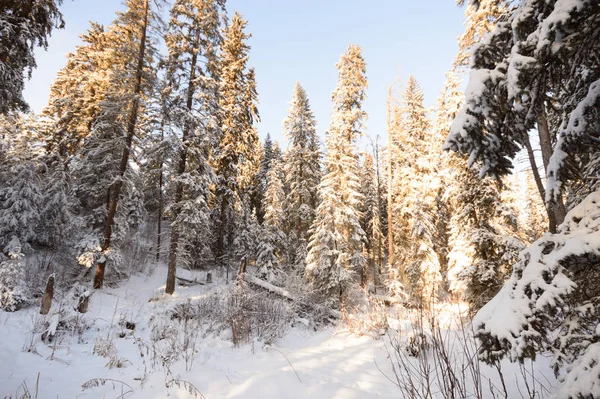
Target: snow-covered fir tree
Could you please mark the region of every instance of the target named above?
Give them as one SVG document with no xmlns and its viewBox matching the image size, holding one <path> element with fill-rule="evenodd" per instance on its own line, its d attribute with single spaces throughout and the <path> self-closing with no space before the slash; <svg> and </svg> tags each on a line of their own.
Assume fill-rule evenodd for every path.
<svg viewBox="0 0 600 399">
<path fill-rule="evenodd" d="M 360 207 L 363 200 L 360 190 L 358 155 L 356 144 L 357 137 L 362 133 L 363 124 L 366 114 L 362 107 L 366 94 L 367 83 L 366 76 L 366 65 L 359 46 L 350 45 L 337 64 L 338 74 L 338 84 L 332 95 L 333 104 L 332 117 L 326 141 L 327 151 L 325 159 L 325 171 L 319 186 L 320 201 L 312 228 L 306 264 L 306 275 L 312 286 L 329 300 L 342 306 L 348 287 L 353 283 L 355 275 L 363 268 L 366 261 L 363 255 L 363 248 L 366 238 L 360 223 Z"/>
</svg>

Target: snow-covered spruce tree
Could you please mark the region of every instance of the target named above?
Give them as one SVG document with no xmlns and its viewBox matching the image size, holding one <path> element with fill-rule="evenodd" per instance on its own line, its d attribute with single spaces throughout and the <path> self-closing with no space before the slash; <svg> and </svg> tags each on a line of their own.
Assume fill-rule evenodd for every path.
<svg viewBox="0 0 600 399">
<path fill-rule="evenodd" d="M 257 173 L 256 147 L 258 139 L 253 120 L 258 119 L 256 86 L 253 70 L 246 71 L 246 66 L 250 47 L 246 42 L 250 35 L 243 32 L 247 24 L 237 12 L 232 18 L 230 25 L 225 28 L 222 54 L 222 59 L 219 65 L 221 78 L 219 90 L 220 128 L 218 144 L 213 150 L 211 161 L 217 177 L 214 192 L 213 221 L 215 242 L 213 251 L 216 258 L 223 262 L 231 253 L 236 234 L 236 224 L 250 184 Z"/>
<path fill-rule="evenodd" d="M 342 307 L 347 289 L 353 283 L 355 274 L 363 269 L 365 261 L 362 250 L 365 242 L 365 233 L 360 224 L 360 206 L 363 199 L 360 193 L 358 155 L 355 142 L 361 132 L 366 114 L 362 107 L 366 94 L 367 83 L 366 76 L 366 65 L 359 46 L 350 45 L 337 64 L 338 74 L 338 84 L 332 95 L 333 105 L 332 118 L 326 141 L 327 151 L 325 162 L 325 172 L 319 185 L 319 191 L 321 202 L 317 209 L 315 220 L 311 229 L 311 235 L 306 263 L 306 276 L 314 288 L 332 302 Z"/>
<path fill-rule="evenodd" d="M 112 71 L 118 61 L 117 57 L 113 57 L 114 43 L 111 42 L 109 32 L 101 25 L 92 22 L 90 28 L 80 36 L 83 44 L 76 47 L 75 51 L 67 56 L 67 63 L 58 73 L 50 88 L 50 95 L 48 105 L 43 109 L 43 114 L 51 118 L 53 123 L 44 139 L 48 152 L 55 152 L 69 159 L 77 152 L 85 139 L 89 136 L 93 122 L 97 118 L 101 111 L 100 103 L 105 100 L 112 85 L 111 81 Z"/>
<path fill-rule="evenodd" d="M 518 262 L 513 265 L 512 276 L 493 299 L 481 309 L 473 320 L 476 336 L 481 344 L 479 352 L 481 358 L 488 363 L 496 363 L 506 356 L 515 362 L 534 357 L 541 352 L 553 353 L 552 365 L 557 375 L 563 366 L 567 372 L 559 377 L 561 383 L 555 397 L 572 399 L 579 398 L 594 398 L 600 396 L 600 354 L 598 336 L 598 309 L 600 305 L 600 293 L 598 286 L 600 255 L 600 194 L 595 192 L 570 211 L 557 234 L 545 234 L 520 254 Z"/>
<path fill-rule="evenodd" d="M 285 230 L 289 238 L 288 261 L 294 270 L 305 270 L 306 247 L 309 239 L 309 229 L 313 222 L 318 204 L 318 187 L 321 177 L 321 153 L 316 132 L 316 122 L 307 97 L 306 93 L 299 83 L 296 83 L 287 116 L 283 123 L 284 133 L 289 143 L 284 159 L 284 165 L 286 184 L 289 190 L 287 208 L 288 222 Z"/>
<path fill-rule="evenodd" d="M 475 310 L 484 305 L 500 288 L 510 273 L 510 267 L 523 247 L 519 239 L 521 226 L 517 223 L 517 212 L 512 204 L 503 202 L 503 193 L 498 183 L 489 178 L 480 179 L 476 172 L 467 166 L 467 161 L 453 153 L 441 154 L 440 175 L 443 183 L 445 203 L 451 216 L 448 226 L 448 243 L 447 267 L 442 274 L 445 288 L 455 297 L 467 300 Z M 461 107 L 463 95 L 458 91 L 459 82 L 455 70 L 448 72 L 446 86 L 438 104 L 435 128 L 436 140 L 439 146 L 449 131 L 452 121 Z"/>
<path fill-rule="evenodd" d="M 508 204 L 502 201 L 499 183 L 488 177 L 479 179 L 476 172 L 468 168 L 465 161 L 455 157 L 453 166 L 455 169 L 453 174 L 455 182 L 450 192 L 453 214 L 451 219 L 449 264 L 448 277 L 451 292 L 456 295 L 462 295 L 470 304 L 473 310 L 479 309 L 497 293 L 511 272 L 510 266 L 517 260 L 519 252 L 525 247 L 518 237 L 519 229 L 516 210 Z"/>
<path fill-rule="evenodd" d="M 37 241 L 37 224 L 39 220 L 41 204 L 41 184 L 38 169 L 39 152 L 36 148 L 36 132 L 32 127 L 33 119 L 20 117 L 7 117 L 0 126 L 1 133 L 5 138 L 4 161 L 0 167 L 0 177 L 3 181 L 0 185 L 0 248 L 4 248 L 14 238 L 18 239 L 20 251 L 26 253 L 30 252 L 32 244 Z"/>
<path fill-rule="evenodd" d="M 255 211 L 259 224 L 263 225 L 265 211 L 264 207 L 265 193 L 267 189 L 269 169 L 270 171 L 271 162 L 276 159 L 278 155 L 274 151 L 274 145 L 269 133 L 267 135 L 263 144 L 259 146 L 260 152 L 260 167 L 253 183 L 250 188 L 251 204 L 252 207 Z"/>
<path fill-rule="evenodd" d="M 44 173 L 42 178 L 41 197 L 38 224 L 36 228 L 38 233 L 36 239 L 39 244 L 45 247 L 53 249 L 70 246 L 77 230 L 78 221 L 76 217 L 73 213 L 73 209 L 75 205 L 75 200 L 72 196 L 71 185 L 71 176 L 62 158 L 56 154 L 50 153 L 44 157 Z"/>
<path fill-rule="evenodd" d="M 169 266 L 166 287 L 166 293 L 173 294 L 175 287 L 175 275 L 178 262 L 191 263 L 190 250 L 194 249 L 195 254 L 208 258 L 209 253 L 210 217 L 208 204 L 209 186 L 213 179 L 213 173 L 207 161 L 210 137 L 216 135 L 218 106 L 217 90 L 218 84 L 217 51 L 222 42 L 221 27 L 224 23 L 224 0 L 187 1 L 179 0 L 174 3 L 166 41 L 168 52 L 166 71 L 172 103 L 177 105 L 169 109 L 169 122 L 177 128 L 178 145 L 174 173 L 175 191 L 171 207 L 172 218 L 169 257 Z"/>
<path fill-rule="evenodd" d="M 509 9 L 508 0 L 478 0 L 474 1 L 466 0 L 456 0 L 457 6 L 464 6 L 465 25 L 465 29 L 458 39 L 459 50 L 454 61 L 454 71 L 461 72 L 470 67 L 470 62 L 474 46 L 481 41 L 494 29 L 500 18 L 506 15 Z"/>
<path fill-rule="evenodd" d="M 236 234 L 233 243 L 233 256 L 237 262 L 233 265 L 241 265 L 244 269 L 247 265 L 255 260 L 257 256 L 258 242 L 260 235 L 260 227 L 257 222 L 255 213 L 251 209 L 249 200 L 246 196 L 246 199 L 242 205 L 242 207 L 237 225 L 238 232 Z M 227 272 L 229 273 L 229 268 L 227 268 Z"/>
<path fill-rule="evenodd" d="M 173 128 L 169 122 L 170 112 L 172 105 L 169 100 L 168 84 L 164 78 L 158 82 L 148 99 L 148 103 L 146 107 L 144 133 L 146 140 L 140 143 L 140 168 L 143 175 L 144 199 L 144 206 L 149 215 L 153 216 L 156 222 L 155 262 L 159 261 L 163 252 L 162 248 L 163 238 L 163 220 L 165 211 L 170 205 L 167 194 L 172 182 L 170 174 L 173 170 L 173 163 L 176 138 L 173 133 Z"/>
<path fill-rule="evenodd" d="M 438 258 L 434 248 L 434 242 L 436 231 L 435 218 L 436 204 L 439 182 L 436 178 L 431 130 L 423 103 L 423 93 L 412 75 L 402 96 L 402 106 L 394 112 L 398 122 L 399 129 L 394 135 L 394 144 L 398 146 L 399 151 L 395 151 L 392 171 L 393 205 L 394 257 L 400 281 L 413 300 L 420 305 L 426 304 L 433 300 L 440 281 L 440 275 Z"/>
<path fill-rule="evenodd" d="M 361 226 L 365 232 L 366 236 L 365 250 L 366 260 L 364 267 L 360 272 L 360 276 L 361 286 L 366 287 L 369 282 L 374 285 L 378 284 L 381 264 L 383 253 L 383 235 L 381 230 L 380 209 L 381 200 L 380 198 L 379 183 L 376 175 L 376 171 L 373 158 L 367 151 L 363 156 L 360 172 L 361 192 L 364 200 L 361 206 Z"/>
<path fill-rule="evenodd" d="M 600 46 L 600 41 L 595 33 L 600 11 L 594 2 L 574 2 L 557 0 L 546 3 L 530 0 L 522 2 L 512 10 L 506 22 L 499 23 L 490 36 L 474 50 L 473 69 L 467 91 L 466 102 L 457 119 L 448 138 L 446 147 L 470 154 L 470 164 L 481 161 L 483 174 L 503 175 L 510 172 L 513 157 L 523 147 L 534 161 L 528 133 L 537 126 L 543 163 L 548 177 L 546 191 L 540 179 L 536 179 L 541 194 L 545 192 L 551 232 L 564 216 L 561 195 L 570 188 L 565 183 L 576 178 L 579 172 L 594 159 L 598 131 L 593 122 L 597 119 L 600 71 L 595 56 Z M 588 184 L 588 188 L 578 195 L 581 199 L 592 185 Z"/>
<path fill-rule="evenodd" d="M 439 160 L 436 167 L 440 184 L 436 201 L 436 226 L 435 245 L 440 267 L 443 293 L 452 293 L 456 294 L 463 291 L 456 289 L 456 270 L 450 275 L 450 260 L 449 255 L 452 248 L 450 244 L 452 237 L 452 232 L 457 233 L 461 231 L 460 226 L 451 226 L 451 219 L 453 210 L 452 196 L 456 194 L 455 175 L 462 167 L 456 169 L 457 155 L 442 151 L 441 147 L 450 129 L 451 124 L 460 107 L 463 97 L 458 88 L 460 82 L 454 69 L 446 74 L 447 79 L 441 95 L 438 100 L 435 111 L 436 115 L 433 126 L 434 153 L 438 152 Z M 468 258 L 463 257 L 464 265 L 469 262 Z"/>
<path fill-rule="evenodd" d="M 53 29 L 65 27 L 58 7 L 63 0 L 4 0 L 0 8 L 0 114 L 6 114 L 12 111 L 26 111 L 28 107 L 22 96 L 25 83 L 25 76 L 31 77 L 32 70 L 36 67 L 34 49 L 39 46 L 48 49 L 48 39 Z"/>
<path fill-rule="evenodd" d="M 129 0 L 125 3 L 127 11 L 118 13 L 115 22 L 110 28 L 110 39 L 115 47 L 111 54 L 118 62 L 112 73 L 114 96 L 111 100 L 120 103 L 118 108 L 122 114 L 116 118 L 125 129 L 124 142 L 120 148 L 122 152 L 118 166 L 118 177 L 111 186 L 100 249 L 103 254 L 108 254 L 111 249 L 111 237 L 121 193 L 129 167 L 129 162 L 134 143 L 134 138 L 138 127 L 138 118 L 144 107 L 144 94 L 149 92 L 148 86 L 155 83 L 152 65 L 154 51 L 150 35 L 152 22 L 160 18 L 153 10 L 153 3 L 148 0 Z M 103 255 L 98 259 L 94 281 L 94 288 L 102 288 L 106 266 L 107 256 Z"/>
<path fill-rule="evenodd" d="M 21 243 L 17 237 L 13 236 L 3 248 L 2 252 L 0 252 L 0 309 L 11 312 L 17 310 L 26 304 L 30 298 L 25 279 L 25 273 L 22 259 L 24 255 L 22 252 Z"/>
<path fill-rule="evenodd" d="M 258 268 L 258 272 L 260 276 L 270 282 L 274 281 L 277 273 L 281 268 L 281 263 L 286 247 L 286 236 L 284 232 L 285 226 L 288 222 L 286 211 L 286 194 L 284 188 L 284 172 L 281 160 L 272 160 L 267 179 L 267 188 L 265 194 L 264 207 L 265 211 L 264 222 L 259 232 L 261 232 L 257 250 L 258 254 L 256 263 Z"/>
<path fill-rule="evenodd" d="M 121 201 L 127 196 L 127 192 L 132 189 L 132 180 L 130 175 L 120 176 L 120 162 L 125 144 L 126 129 L 122 111 L 123 103 L 121 99 L 109 99 L 100 104 L 103 110 L 93 124 L 91 133 L 78 155 L 78 160 L 72 164 L 73 186 L 73 193 L 78 202 L 79 214 L 82 216 L 86 231 L 76 245 L 79 254 L 78 261 L 86 267 L 91 267 L 97 262 L 105 262 L 110 261 L 110 266 L 118 275 L 122 270 L 122 256 L 120 252 L 121 238 L 125 237 L 128 231 L 127 226 L 122 223 L 122 219 L 115 216 L 110 227 L 110 247 L 103 248 L 103 239 L 106 235 L 106 227 L 107 207 L 112 200 L 112 196 L 119 195 Z M 119 180 L 125 188 L 118 193 L 113 188 Z M 121 223 L 116 223 L 119 218 Z"/>
</svg>

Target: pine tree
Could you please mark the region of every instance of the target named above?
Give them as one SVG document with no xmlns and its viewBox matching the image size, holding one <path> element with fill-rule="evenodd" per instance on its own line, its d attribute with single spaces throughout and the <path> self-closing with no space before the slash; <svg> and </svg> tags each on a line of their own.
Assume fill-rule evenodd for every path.
<svg viewBox="0 0 600 399">
<path fill-rule="evenodd" d="M 289 189 L 287 214 L 289 219 L 286 229 L 290 239 L 291 264 L 298 270 L 303 270 L 307 243 L 309 238 L 309 229 L 314 220 L 318 201 L 318 185 L 321 178 L 321 170 L 320 163 L 321 153 L 316 132 L 316 122 L 307 97 L 306 93 L 299 83 L 296 83 L 287 117 L 283 122 L 283 129 L 289 144 L 285 156 L 285 172 L 286 184 Z"/>
<path fill-rule="evenodd" d="M 34 50 L 37 46 L 48 49 L 48 39 L 54 28 L 60 29 L 64 27 L 64 22 L 58 7 L 63 0 L 4 0 L 0 8 L 0 71 L 0 114 L 6 114 L 12 111 L 26 111 L 28 107 L 22 96 L 25 82 L 25 75 L 31 78 L 32 70 L 37 66 L 35 61 Z"/>
<path fill-rule="evenodd" d="M 366 66 L 359 47 L 354 45 L 350 45 L 337 64 L 338 74 L 338 84 L 332 95 L 333 104 L 332 119 L 326 142 L 327 152 L 325 163 L 326 171 L 319 185 L 319 191 L 321 199 L 312 228 L 305 274 L 315 289 L 332 301 L 337 295 L 339 307 L 344 300 L 347 289 L 353 280 L 353 276 L 364 267 L 365 260 L 362 252 L 365 239 L 365 233 L 360 224 L 360 205 L 363 199 L 360 193 L 360 183 L 358 173 L 358 158 L 355 142 L 361 132 L 366 115 L 362 107 L 366 94 Z"/>
<path fill-rule="evenodd" d="M 224 13 L 224 1 L 175 1 L 171 14 L 171 20 L 166 38 L 169 55 L 166 70 L 173 103 L 185 103 L 184 107 L 175 107 L 171 109 L 170 121 L 181 133 L 175 172 L 175 192 L 171 209 L 173 216 L 166 293 L 173 294 L 175 287 L 175 275 L 178 257 L 189 263 L 189 251 L 182 250 L 181 240 L 190 247 L 195 244 L 206 246 L 210 232 L 208 200 L 208 189 L 212 179 L 212 171 L 207 163 L 209 138 L 216 134 L 215 130 L 217 123 L 215 117 L 218 109 L 216 91 L 218 83 L 216 50 L 220 45 L 222 40 L 220 30 Z"/>
<path fill-rule="evenodd" d="M 236 235 L 235 227 L 242 204 L 249 194 L 248 189 L 258 170 L 257 159 L 255 150 L 258 140 L 257 134 L 253 124 L 258 115 L 256 106 L 257 96 L 253 70 L 245 71 L 250 47 L 245 41 L 251 36 L 243 32 L 247 24 L 237 12 L 233 17 L 229 26 L 225 28 L 220 74 L 221 78 L 219 90 L 220 126 L 220 135 L 217 148 L 213 151 L 212 160 L 217 178 L 215 189 L 214 219 L 215 237 L 214 253 L 217 259 L 224 260 L 232 246 Z"/>
</svg>

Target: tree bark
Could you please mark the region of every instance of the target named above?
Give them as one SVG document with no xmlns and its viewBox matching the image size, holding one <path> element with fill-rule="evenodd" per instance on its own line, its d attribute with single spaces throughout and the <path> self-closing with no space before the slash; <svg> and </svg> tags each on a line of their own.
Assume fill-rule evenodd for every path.
<svg viewBox="0 0 600 399">
<path fill-rule="evenodd" d="M 40 314 L 44 315 L 48 314 L 50 309 L 53 298 L 54 290 L 54 282 L 55 280 L 54 275 L 50 275 L 47 282 L 44 295 L 42 301 L 40 310 Z"/>
<path fill-rule="evenodd" d="M 138 55 L 134 91 L 134 97 L 132 106 L 128 121 L 126 138 L 119 169 L 120 173 L 120 177 L 114 184 L 110 198 L 104 232 L 104 239 L 102 247 L 102 258 L 97 264 L 93 286 L 96 290 L 102 288 L 103 284 L 106 266 L 106 258 L 105 254 L 109 250 L 111 243 L 112 228 L 123 183 L 123 179 L 127 168 L 136 127 L 139 109 L 139 95 L 142 89 L 142 77 L 146 48 L 147 32 L 149 9 L 149 0 L 144 1 L 145 8 L 144 11 L 144 19 L 142 27 L 140 46 Z"/>
<path fill-rule="evenodd" d="M 388 147 L 388 191 L 387 195 L 388 219 L 388 263 L 389 271 L 393 274 L 394 262 L 394 245 L 393 234 L 392 189 L 392 157 L 391 150 L 393 145 L 393 141 L 391 123 L 391 87 L 388 88 L 387 107 Z M 394 277 L 390 274 L 390 278 Z"/>
<path fill-rule="evenodd" d="M 89 291 L 84 291 L 79 297 L 77 311 L 80 313 L 85 313 L 87 312 L 89 303 L 90 295 Z"/>
<path fill-rule="evenodd" d="M 183 183 L 179 180 L 176 184 L 176 190 L 174 199 L 173 216 L 173 220 L 171 226 L 171 239 L 169 259 L 166 287 L 166 294 L 173 294 L 175 289 L 175 281 L 177 258 L 177 254 L 180 234 L 176 223 L 180 212 L 179 205 L 183 198 Z M 192 127 L 186 117 L 182 134 L 182 143 L 178 168 L 178 177 L 180 177 L 185 173 L 186 169 L 189 137 Z M 194 50 L 190 67 L 190 72 L 187 91 L 186 107 L 187 113 L 191 112 L 193 104 L 193 98 L 195 90 L 195 84 L 197 57 L 198 52 Z M 199 29 L 195 35 L 194 49 L 198 48 L 199 36 Z"/>
<path fill-rule="evenodd" d="M 549 127 L 547 119 L 547 115 L 543 104 L 541 104 L 538 109 L 537 116 L 538 136 L 539 134 L 540 145 L 545 174 L 547 172 L 548 164 L 553 151 Z M 560 225 L 563 222 L 566 215 L 566 210 L 561 195 L 557 198 L 553 199 L 547 203 L 545 196 L 542 200 L 550 209 L 554 217 L 556 225 Z"/>
<path fill-rule="evenodd" d="M 162 189 L 163 191 L 163 182 L 162 161 L 160 166 L 159 185 L 159 202 L 157 220 L 157 239 L 156 246 L 157 244 L 156 251 L 156 262 L 158 262 L 160 258 L 161 240 L 162 228 L 162 221 L 164 209 L 163 196 Z"/>
<path fill-rule="evenodd" d="M 531 144 L 528 137 L 524 141 L 533 175 L 538 191 L 543 202 L 547 213 L 549 225 L 549 231 L 552 233 L 556 233 L 557 229 L 557 221 L 553 212 L 545 201 L 545 189 L 539 173 L 537 165 Z"/>
</svg>

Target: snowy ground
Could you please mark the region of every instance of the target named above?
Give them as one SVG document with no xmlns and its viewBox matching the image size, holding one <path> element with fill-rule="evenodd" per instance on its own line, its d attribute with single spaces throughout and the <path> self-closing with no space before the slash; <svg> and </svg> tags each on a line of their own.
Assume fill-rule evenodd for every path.
<svg viewBox="0 0 600 399">
<path fill-rule="evenodd" d="M 399 390 L 383 373 L 393 376 L 383 340 L 354 336 L 341 327 L 316 332 L 300 324 L 268 348 L 258 341 L 234 349 L 226 331 L 198 337 L 191 371 L 182 358 L 166 368 L 157 362 L 139 342 L 150 342 L 151 326 L 157 323 L 152 317 L 174 303 L 197 299 L 216 289 L 215 285 L 184 287 L 177 287 L 176 296 L 151 301 L 163 288 L 166 270 L 160 266 L 151 277 L 136 275 L 116 289 L 108 288 L 93 294 L 88 312 L 85 317 L 92 327 L 80 335 L 67 335 L 51 344 L 40 342 L 40 333 L 33 333 L 41 317 L 35 307 L 14 313 L 0 313 L 0 397 L 20 398 L 26 385 L 35 398 L 36 380 L 39 374 L 38 398 L 185 398 L 193 398 L 188 381 L 206 398 L 342 398 L 401 397 Z M 114 356 L 124 367 L 107 368 L 108 359 L 93 352 L 99 341 L 110 342 L 115 346 Z M 523 397 L 511 379 L 518 374 L 518 369 L 510 365 L 504 369 L 512 399 Z M 83 389 L 83 384 L 98 377 L 104 379 L 107 384 Z M 133 332 L 118 324 L 120 319 L 135 322 L 136 326 Z M 553 382 L 546 364 L 541 368 L 546 375 L 536 374 Z M 486 368 L 482 372 L 493 374 Z M 170 387 L 165 382 L 174 381 Z"/>
</svg>

